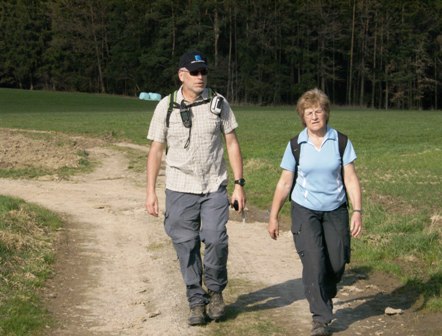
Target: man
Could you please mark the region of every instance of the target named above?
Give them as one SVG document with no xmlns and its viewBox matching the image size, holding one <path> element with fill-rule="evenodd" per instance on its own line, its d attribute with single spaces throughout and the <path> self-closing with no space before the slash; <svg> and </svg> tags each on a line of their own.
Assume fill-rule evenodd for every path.
<svg viewBox="0 0 442 336">
<path fill-rule="evenodd" d="M 222 293 L 227 284 L 228 237 L 226 228 L 230 204 L 237 204 L 237 211 L 243 211 L 246 201 L 244 187 L 242 155 L 235 131 L 238 125 L 228 102 L 220 95 L 206 88 L 208 67 L 206 58 L 200 52 L 194 51 L 183 54 L 179 61 L 178 76 L 182 84 L 178 90 L 158 103 L 151 122 L 147 138 L 152 141 L 147 160 L 147 192 L 146 207 L 149 214 L 158 218 L 159 209 L 155 186 L 161 163 L 163 152 L 166 148 L 166 190 L 165 231 L 171 238 L 179 260 L 181 272 L 186 286 L 186 292 L 190 308 L 189 325 L 200 325 L 206 323 L 206 315 L 213 320 L 220 320 L 224 314 L 224 303 Z M 230 203 L 227 192 L 227 172 L 223 154 L 223 136 L 234 178 L 234 189 Z M 200 250 L 201 242 L 205 244 L 204 262 L 202 260 Z M 203 280 L 207 291 L 203 287 Z"/>
</svg>

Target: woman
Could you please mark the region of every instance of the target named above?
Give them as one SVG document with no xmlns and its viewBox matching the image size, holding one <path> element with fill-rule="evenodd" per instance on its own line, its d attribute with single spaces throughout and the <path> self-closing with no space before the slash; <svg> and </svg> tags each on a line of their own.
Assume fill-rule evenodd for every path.
<svg viewBox="0 0 442 336">
<path fill-rule="evenodd" d="M 291 190 L 291 200 L 292 232 L 296 249 L 303 264 L 303 281 L 306 297 L 309 303 L 313 321 L 313 325 L 311 335 L 331 335 L 327 326 L 333 318 L 333 308 L 332 299 L 336 296 L 337 286 L 345 270 L 345 264 L 350 261 L 350 236 L 357 237 L 361 233 L 362 223 L 362 200 L 360 184 L 353 163 L 356 157 L 352 144 L 348 139 L 341 159 L 338 141 L 338 132 L 329 126 L 330 104 L 328 97 L 320 90 L 314 89 L 304 93 L 297 102 L 297 111 L 305 128 L 297 137 L 300 151 L 299 162 L 296 161 L 291 144 L 287 145 L 281 164 L 283 170 L 275 190 L 268 227 L 270 237 L 276 240 L 279 234 L 279 224 L 278 215 Z M 351 202 L 352 212 L 349 226 L 349 217 L 347 205 L 347 194 Z M 296 181 L 293 180 L 297 171 Z M 292 191 L 293 181 L 295 185 Z M 341 161 L 343 166 L 341 171 Z"/>
</svg>

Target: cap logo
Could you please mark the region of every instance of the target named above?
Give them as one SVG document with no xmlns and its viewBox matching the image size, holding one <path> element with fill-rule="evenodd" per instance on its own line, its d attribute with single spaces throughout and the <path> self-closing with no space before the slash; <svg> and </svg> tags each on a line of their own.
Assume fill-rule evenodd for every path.
<svg viewBox="0 0 442 336">
<path fill-rule="evenodd" d="M 207 61 L 205 57 L 200 53 L 195 51 L 191 52 L 188 52 L 182 55 L 179 62 L 179 68 L 183 67 L 188 69 L 189 70 L 193 70 L 201 68 L 207 68 Z"/>
</svg>

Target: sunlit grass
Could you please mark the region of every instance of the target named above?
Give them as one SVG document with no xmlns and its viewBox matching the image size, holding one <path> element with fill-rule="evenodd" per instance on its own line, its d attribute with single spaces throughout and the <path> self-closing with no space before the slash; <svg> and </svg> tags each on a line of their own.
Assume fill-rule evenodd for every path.
<svg viewBox="0 0 442 336">
<path fill-rule="evenodd" d="M 53 249 L 54 232 L 61 226 L 61 219 L 56 215 L 44 209 L 15 198 L 0 196 L 0 326 L 0 335 L 33 335 L 38 330 L 42 329 L 49 320 L 47 313 L 38 296 L 38 290 L 52 273 Z"/>
</svg>

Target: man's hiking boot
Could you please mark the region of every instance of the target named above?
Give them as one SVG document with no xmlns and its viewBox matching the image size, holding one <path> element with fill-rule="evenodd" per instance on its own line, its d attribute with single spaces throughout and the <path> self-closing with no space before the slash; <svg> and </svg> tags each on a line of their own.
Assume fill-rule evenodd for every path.
<svg viewBox="0 0 442 336">
<path fill-rule="evenodd" d="M 317 321 L 314 320 L 312 324 L 313 325 L 311 333 L 311 336 L 327 336 L 331 335 L 331 333 L 326 323 L 321 322 Z"/>
<path fill-rule="evenodd" d="M 190 310 L 190 315 L 188 319 L 188 323 L 190 326 L 201 325 L 205 324 L 206 322 L 206 317 L 205 306 L 203 305 L 196 305 L 198 306 L 191 307 Z"/>
<path fill-rule="evenodd" d="M 217 321 L 221 319 L 224 315 L 225 311 L 225 306 L 222 294 L 222 292 L 217 292 L 209 291 L 210 301 L 207 307 L 207 313 L 210 319 Z"/>
</svg>

